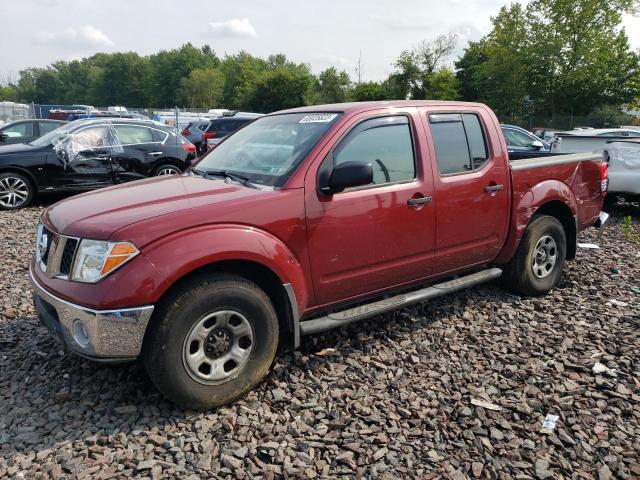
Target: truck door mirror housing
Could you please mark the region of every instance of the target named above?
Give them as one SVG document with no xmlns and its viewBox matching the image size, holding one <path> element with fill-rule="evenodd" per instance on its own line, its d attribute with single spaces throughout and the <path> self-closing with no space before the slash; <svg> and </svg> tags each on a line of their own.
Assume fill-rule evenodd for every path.
<svg viewBox="0 0 640 480">
<path fill-rule="evenodd" d="M 320 190 L 324 193 L 329 195 L 334 193 L 341 192 L 347 188 L 367 185 L 373 182 L 373 170 L 370 163 L 352 161 L 337 165 L 333 170 L 328 180 L 328 184 L 321 186 Z"/>
<path fill-rule="evenodd" d="M 537 140 L 536 140 L 531 143 L 531 145 L 534 149 L 535 148 L 539 150 L 543 148 L 544 146 L 544 145 L 541 141 Z"/>
</svg>

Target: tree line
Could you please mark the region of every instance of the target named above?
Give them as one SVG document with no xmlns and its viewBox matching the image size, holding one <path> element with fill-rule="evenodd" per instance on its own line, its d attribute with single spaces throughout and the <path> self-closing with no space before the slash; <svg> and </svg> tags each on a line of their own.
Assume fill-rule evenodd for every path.
<svg viewBox="0 0 640 480">
<path fill-rule="evenodd" d="M 599 109 L 618 109 L 624 104 L 634 104 L 640 93 L 640 53 L 632 51 L 622 24 L 622 14 L 636 14 L 637 0 L 534 0 L 525 7 L 518 3 L 503 6 L 493 19 L 491 31 L 478 41 L 470 41 L 458 59 L 452 59 L 458 39 L 454 34 L 437 36 L 400 53 L 389 76 L 382 81 L 353 81 L 347 72 L 329 68 L 314 76 L 308 64 L 294 62 L 281 54 L 261 58 L 244 51 L 220 58 L 209 45 L 199 48 L 189 44 L 143 57 L 135 52 L 97 54 L 81 60 L 59 61 L 43 68 L 28 68 L 20 72 L 18 81 L 0 87 L 0 100 L 57 104 L 124 105 L 132 107 L 172 107 L 225 108 L 266 112 L 309 104 L 392 99 L 432 99 L 480 101 L 488 104 L 502 117 L 517 121 L 533 114 L 551 117 L 562 115 L 587 115 Z"/>
</svg>

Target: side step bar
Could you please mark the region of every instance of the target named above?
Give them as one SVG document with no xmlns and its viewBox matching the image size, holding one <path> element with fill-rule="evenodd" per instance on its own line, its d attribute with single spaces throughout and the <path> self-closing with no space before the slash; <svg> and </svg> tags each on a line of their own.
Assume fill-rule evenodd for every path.
<svg viewBox="0 0 640 480">
<path fill-rule="evenodd" d="M 491 268 L 415 291 L 387 298 L 341 311 L 330 313 L 325 316 L 306 321 L 301 321 L 299 327 L 301 335 L 309 335 L 335 328 L 341 327 L 354 322 L 413 304 L 421 302 L 498 278 L 502 275 L 502 270 L 498 268 Z"/>
</svg>

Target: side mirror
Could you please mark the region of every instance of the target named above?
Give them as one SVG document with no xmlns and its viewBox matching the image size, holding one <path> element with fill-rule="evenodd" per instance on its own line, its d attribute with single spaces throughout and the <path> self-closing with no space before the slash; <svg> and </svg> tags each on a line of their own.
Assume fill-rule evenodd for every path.
<svg viewBox="0 0 640 480">
<path fill-rule="evenodd" d="M 3 133 L 4 134 L 0 134 L 0 142 L 6 142 L 8 139 L 8 135 Z"/>
<path fill-rule="evenodd" d="M 370 163 L 353 161 L 343 163 L 336 166 L 331 173 L 328 181 L 328 185 L 322 186 L 320 190 L 326 194 L 330 194 L 340 192 L 347 188 L 367 185 L 373 182 L 373 170 Z"/>
<path fill-rule="evenodd" d="M 539 150 L 543 148 L 544 146 L 544 145 L 541 141 L 537 140 L 536 140 L 531 143 L 531 147 L 535 148 Z"/>
</svg>

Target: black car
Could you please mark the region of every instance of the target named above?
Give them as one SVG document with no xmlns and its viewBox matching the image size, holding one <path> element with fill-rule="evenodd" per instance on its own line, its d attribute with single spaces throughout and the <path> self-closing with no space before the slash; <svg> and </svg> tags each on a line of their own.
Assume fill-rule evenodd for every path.
<svg viewBox="0 0 640 480">
<path fill-rule="evenodd" d="M 146 121 L 123 119 L 83 119 L 68 123 L 31 142 L 5 146 L 0 146 L 0 209 L 15 209 L 27 206 L 37 193 L 62 191 L 85 191 L 151 176 L 179 174 L 190 165 L 195 156 L 195 146 L 169 128 Z"/>
<path fill-rule="evenodd" d="M 54 120 L 40 120 L 28 119 L 15 121 L 0 126 L 0 145 L 5 145 L 25 142 L 29 142 L 46 134 L 66 123 L 64 121 Z"/>
<path fill-rule="evenodd" d="M 254 120 L 257 117 L 221 117 L 223 118 L 213 119 L 203 134 L 203 141 L 205 141 L 207 146 L 206 150 L 213 148 L 228 135 L 234 132 L 248 123 Z"/>
</svg>

